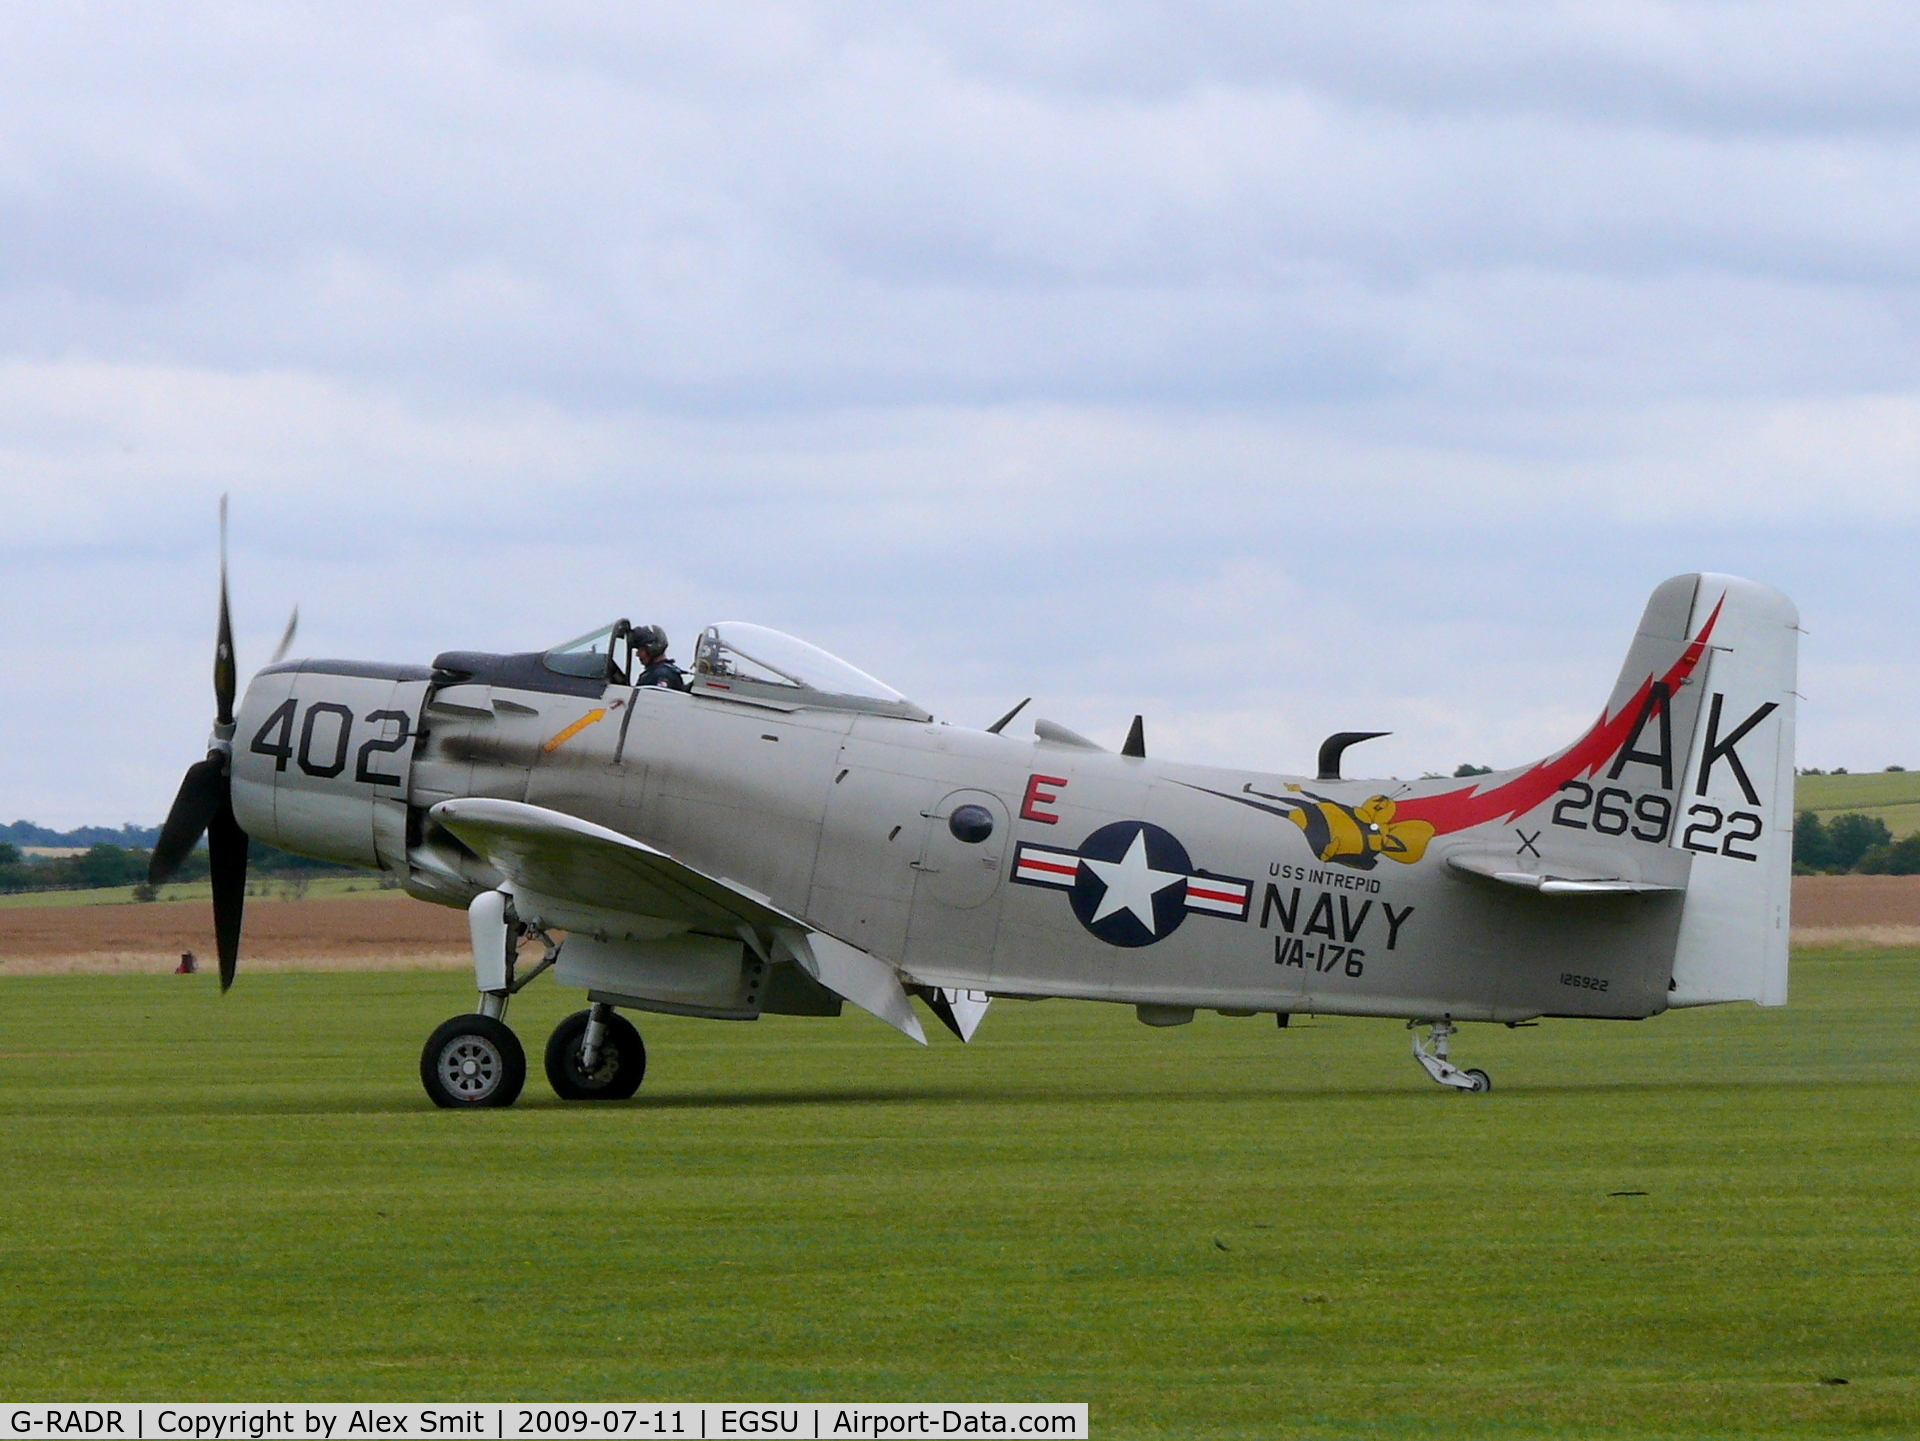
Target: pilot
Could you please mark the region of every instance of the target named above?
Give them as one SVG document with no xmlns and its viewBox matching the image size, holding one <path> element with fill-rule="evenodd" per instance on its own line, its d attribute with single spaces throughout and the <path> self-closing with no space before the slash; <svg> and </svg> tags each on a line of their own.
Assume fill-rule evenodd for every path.
<svg viewBox="0 0 1920 1441">
<path fill-rule="evenodd" d="M 666 654 L 669 639 L 661 626 L 650 624 L 634 628 L 630 638 L 633 651 L 643 665 L 633 683 L 637 686 L 662 686 L 681 691 L 690 689 L 682 671 Z"/>
</svg>

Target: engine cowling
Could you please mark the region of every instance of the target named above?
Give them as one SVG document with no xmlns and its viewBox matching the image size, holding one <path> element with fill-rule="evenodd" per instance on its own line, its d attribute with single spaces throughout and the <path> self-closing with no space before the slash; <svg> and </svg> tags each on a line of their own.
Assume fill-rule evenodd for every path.
<svg viewBox="0 0 1920 1441">
<path fill-rule="evenodd" d="M 406 872 L 409 775 L 431 672 L 427 667 L 308 659 L 270 666 L 252 678 L 238 715 L 232 755 L 232 803 L 237 821 L 250 836 L 289 852 L 349 865 Z"/>
</svg>

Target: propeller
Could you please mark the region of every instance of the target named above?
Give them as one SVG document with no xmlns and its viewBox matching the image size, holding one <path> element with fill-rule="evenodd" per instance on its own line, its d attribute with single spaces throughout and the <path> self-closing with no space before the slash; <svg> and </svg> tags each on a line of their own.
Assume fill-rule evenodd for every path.
<svg viewBox="0 0 1920 1441">
<path fill-rule="evenodd" d="M 216 717 L 207 757 L 189 767 L 167 817 L 150 861 L 148 884 L 158 887 L 172 878 L 202 835 L 207 836 L 217 948 L 222 992 L 230 988 L 236 972 L 245 895 L 249 839 L 234 817 L 231 801 L 231 761 L 237 676 L 230 611 L 227 563 L 227 497 L 220 499 L 220 591 L 219 622 L 213 671 Z M 280 646 L 282 653 L 291 643 L 297 621 L 297 607 Z"/>
<path fill-rule="evenodd" d="M 296 633 L 299 621 L 299 609 L 296 603 L 281 639 L 273 652 L 269 665 L 277 664 L 284 659 L 290 649 Z"/>
</svg>

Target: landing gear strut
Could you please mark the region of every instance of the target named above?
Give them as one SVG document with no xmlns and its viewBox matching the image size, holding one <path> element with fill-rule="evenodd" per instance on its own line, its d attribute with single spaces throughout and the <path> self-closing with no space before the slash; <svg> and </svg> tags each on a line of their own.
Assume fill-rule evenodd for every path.
<svg viewBox="0 0 1920 1441">
<path fill-rule="evenodd" d="M 1448 1042 L 1457 1029 L 1448 1019 L 1429 1022 L 1410 1021 L 1407 1026 L 1412 1035 L 1412 1048 L 1414 1057 L 1436 1083 L 1465 1091 L 1484 1092 L 1491 1090 L 1491 1082 L 1485 1070 L 1456 1068 L 1448 1059 Z M 1423 1041 L 1418 1028 L 1423 1024 L 1431 1025 L 1430 1035 Z"/>
<path fill-rule="evenodd" d="M 476 901 L 469 914 L 480 913 L 480 921 L 474 925 L 477 980 L 481 988 L 475 1012 L 449 1019 L 434 1031 L 423 1048 L 420 1060 L 420 1079 L 431 1101 L 443 1108 L 498 1108 L 511 1106 L 524 1088 L 527 1066 L 524 1047 L 504 1019 L 511 997 L 556 963 L 561 945 L 546 933 L 520 924 L 503 894 L 491 891 Z M 519 937 L 531 930 L 546 946 L 541 960 L 524 974 L 515 977 Z"/>
</svg>

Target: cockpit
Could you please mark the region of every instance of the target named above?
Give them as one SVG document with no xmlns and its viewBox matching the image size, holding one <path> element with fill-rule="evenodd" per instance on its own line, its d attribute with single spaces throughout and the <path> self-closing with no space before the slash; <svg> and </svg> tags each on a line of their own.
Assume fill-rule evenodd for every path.
<svg viewBox="0 0 1920 1441">
<path fill-rule="evenodd" d="M 698 638 L 688 679 L 692 694 L 784 709 L 818 708 L 888 715 L 918 721 L 930 721 L 930 714 L 876 678 L 823 649 L 778 630 L 746 622 L 730 621 L 708 626 Z M 542 653 L 541 666 L 555 675 L 590 683 L 632 685 L 643 666 L 634 643 L 632 623 L 623 619 Z"/>
</svg>

